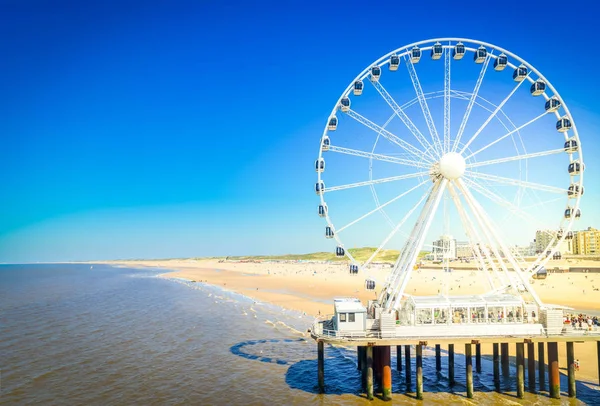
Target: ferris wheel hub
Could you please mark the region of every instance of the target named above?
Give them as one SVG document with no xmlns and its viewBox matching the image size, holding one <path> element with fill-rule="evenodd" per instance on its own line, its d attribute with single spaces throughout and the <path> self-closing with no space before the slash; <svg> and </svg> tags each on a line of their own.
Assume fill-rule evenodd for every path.
<svg viewBox="0 0 600 406">
<path fill-rule="evenodd" d="M 460 178 L 464 174 L 466 167 L 466 163 L 463 157 L 459 153 L 455 152 L 448 152 L 442 156 L 438 164 L 439 172 L 443 177 L 449 180 L 454 180 Z"/>
</svg>

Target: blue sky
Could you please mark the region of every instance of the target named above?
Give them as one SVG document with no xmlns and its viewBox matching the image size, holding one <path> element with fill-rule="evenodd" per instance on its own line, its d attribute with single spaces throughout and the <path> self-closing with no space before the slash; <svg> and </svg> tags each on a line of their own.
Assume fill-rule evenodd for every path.
<svg viewBox="0 0 600 406">
<path fill-rule="evenodd" d="M 415 2 L 408 8 L 401 2 L 380 3 L 377 8 L 354 2 L 192 2 L 127 1 L 121 2 L 1 1 L 0 6 L 0 198 L 0 262 L 60 261 L 123 258 L 154 258 L 244 254 L 298 253 L 331 249 L 322 238 L 324 224 L 315 214 L 314 163 L 323 126 L 339 94 L 367 64 L 395 48 L 424 39 L 446 36 L 480 39 L 510 50 L 536 66 L 557 88 L 577 121 L 586 156 L 586 194 L 590 215 L 581 221 L 581 227 L 600 226 L 596 205 L 600 173 L 595 157 L 600 153 L 597 134 L 600 126 L 595 89 L 600 89 L 594 16 L 584 4 L 565 7 L 563 2 L 531 2 L 517 10 L 514 3 L 490 6 L 466 2 Z"/>
</svg>

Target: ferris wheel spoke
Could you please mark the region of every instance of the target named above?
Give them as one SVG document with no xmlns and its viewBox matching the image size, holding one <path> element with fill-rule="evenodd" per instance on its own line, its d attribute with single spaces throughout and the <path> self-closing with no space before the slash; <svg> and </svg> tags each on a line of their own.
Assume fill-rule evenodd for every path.
<svg viewBox="0 0 600 406">
<path fill-rule="evenodd" d="M 516 205 L 490 190 L 485 186 L 480 183 L 474 181 L 467 178 L 465 178 L 465 183 L 470 187 L 493 202 L 508 209 L 513 214 L 525 221 L 536 227 L 544 227 L 542 223 L 531 215 Z M 562 196 L 560 199 L 564 199 Z"/>
<path fill-rule="evenodd" d="M 443 152 L 449 152 L 450 146 L 450 134 L 451 130 L 450 123 L 450 114 L 451 92 L 450 88 L 451 78 L 451 60 L 450 58 L 451 50 L 450 46 L 445 48 L 444 61 L 444 131 L 443 135 L 444 141 Z"/>
<path fill-rule="evenodd" d="M 430 182 L 428 178 L 412 188 L 393 198 L 380 206 L 378 203 L 376 208 L 370 211 L 359 218 L 342 227 L 336 231 L 338 235 L 344 230 L 364 219 L 374 213 L 379 211 L 383 208 L 403 197 L 407 195 L 413 191 Z"/>
<path fill-rule="evenodd" d="M 412 61 L 405 56 L 404 58 L 411 80 L 419 101 L 420 106 L 427 124 L 434 147 L 440 157 L 442 154 L 443 146 L 438 134 L 433 120 L 417 74 Z"/>
<path fill-rule="evenodd" d="M 532 189 L 561 194 L 567 194 L 567 190 L 553 186 L 546 185 L 532 182 L 509 178 L 478 172 L 469 171 L 465 173 L 469 176 L 485 180 L 493 181 L 498 183 L 522 187 Z"/>
<path fill-rule="evenodd" d="M 541 231 L 552 239 L 550 240 L 549 246 L 554 245 L 556 238 L 556 234 L 554 231 L 546 230 L 547 225 L 524 210 L 515 205 L 511 202 L 491 191 L 482 185 L 465 178 L 465 182 L 476 191 L 498 205 L 505 207 L 514 215 Z M 537 260 L 525 270 L 529 273 L 535 267 Z M 538 204 L 530 206 L 531 208 Z M 565 199 L 561 197 L 560 200 Z M 553 199 L 554 202 L 557 199 Z M 542 202 L 543 204 L 547 202 Z"/>
<path fill-rule="evenodd" d="M 372 180 L 343 185 L 324 188 L 324 193 L 359 187 L 372 185 L 384 183 L 401 180 L 419 177 L 422 176 L 428 176 L 428 172 L 418 172 L 409 174 L 390 177 Z"/>
<path fill-rule="evenodd" d="M 532 158 L 564 153 L 564 148 L 559 148 L 561 149 L 550 150 L 527 154 L 490 160 L 477 162 L 465 165 L 468 168 L 472 168 L 489 165 L 497 164 L 507 162 L 515 161 Z"/>
<path fill-rule="evenodd" d="M 353 110 L 349 109 L 346 113 L 352 118 L 367 127 L 379 134 L 393 143 L 399 146 L 403 149 L 408 153 L 412 155 L 418 159 L 424 159 L 429 162 L 432 162 L 425 153 L 412 145 L 393 134 L 387 130 L 379 126 Z"/>
<path fill-rule="evenodd" d="M 456 151 L 458 148 L 460 140 L 463 134 L 470 116 L 473 106 L 476 100 L 484 77 L 491 58 L 492 57 L 488 55 L 483 63 L 476 83 L 473 92 L 472 92 L 460 125 L 456 138 L 453 145 L 453 151 Z"/>
<path fill-rule="evenodd" d="M 371 256 L 365 262 L 361 267 L 365 268 L 369 265 L 378 254 L 396 234 L 402 226 L 412 214 L 432 192 L 434 185 L 432 185 L 422 196 L 419 200 L 405 215 L 402 219 L 388 235 L 381 244 Z"/>
<path fill-rule="evenodd" d="M 433 147 L 426 139 L 423 135 L 416 127 L 404 111 L 396 102 L 383 86 L 380 81 L 370 81 L 382 97 L 391 108 L 397 116 L 404 124 L 415 137 L 419 143 L 423 148 L 425 152 L 424 153 L 429 156 L 432 160 L 435 159 L 428 151 Z"/>
<path fill-rule="evenodd" d="M 424 169 L 428 168 L 428 165 L 422 162 L 415 161 L 407 159 L 401 158 L 385 155 L 367 152 L 366 151 L 356 150 L 332 145 L 328 148 L 330 152 L 335 152 L 350 155 L 372 159 L 387 162 L 403 165 L 414 167 L 424 168 Z"/>
<path fill-rule="evenodd" d="M 497 114 L 502 108 L 510 99 L 518 89 L 526 80 L 523 80 L 518 83 L 503 101 L 498 105 L 494 111 L 486 120 L 474 134 L 466 144 L 465 144 L 460 152 L 462 154 L 477 137 L 485 128 L 489 123 Z"/>
<path fill-rule="evenodd" d="M 524 124 L 512 130 L 495 140 L 485 146 L 474 152 L 465 158 L 466 159 L 470 158 L 485 150 L 493 145 L 497 143 L 516 132 L 517 132 L 538 120 L 539 119 L 548 114 L 545 112 Z"/>
</svg>

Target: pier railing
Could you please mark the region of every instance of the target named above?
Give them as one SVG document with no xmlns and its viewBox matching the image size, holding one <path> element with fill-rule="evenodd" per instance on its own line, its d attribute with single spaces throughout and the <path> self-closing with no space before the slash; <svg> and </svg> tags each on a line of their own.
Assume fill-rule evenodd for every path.
<svg viewBox="0 0 600 406">
<path fill-rule="evenodd" d="M 341 340 L 356 341 L 372 339 L 382 339 L 409 338 L 415 340 L 423 340 L 432 339 L 432 333 L 435 331 L 429 330 L 425 335 L 415 334 L 407 335 L 406 332 L 400 332 L 401 328 L 397 328 L 395 332 L 382 332 L 378 330 L 367 329 L 363 331 L 339 331 L 334 329 L 331 315 L 317 317 L 314 321 L 310 328 L 310 332 L 313 338 L 336 339 Z M 559 334 L 548 334 L 548 329 L 540 327 L 540 334 L 534 334 L 540 337 L 567 337 L 600 336 L 600 328 L 594 325 L 591 329 L 572 329 L 564 330 Z M 435 338 L 444 339 L 456 338 L 463 335 L 446 334 L 449 332 L 445 331 Z M 531 334 L 525 332 L 524 336 L 530 336 Z"/>
</svg>

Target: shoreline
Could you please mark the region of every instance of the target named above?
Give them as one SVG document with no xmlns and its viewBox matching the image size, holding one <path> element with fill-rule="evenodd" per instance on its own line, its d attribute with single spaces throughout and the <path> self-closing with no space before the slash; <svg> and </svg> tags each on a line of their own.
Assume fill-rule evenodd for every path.
<svg viewBox="0 0 600 406">
<path fill-rule="evenodd" d="M 374 293 L 364 290 L 364 277 L 348 274 L 345 266 L 325 264 L 219 263 L 215 261 L 135 261 L 104 262 L 108 265 L 140 269 L 153 268 L 169 270 L 157 276 L 166 279 L 180 279 L 208 284 L 226 291 L 239 294 L 266 305 L 273 305 L 309 316 L 327 315 L 333 313 L 333 297 L 357 297 L 364 301 L 375 298 Z M 592 283 L 593 277 L 582 274 L 565 274 L 551 274 L 545 281 L 536 281 L 533 287 L 544 302 L 576 308 L 573 313 L 579 313 L 579 309 L 600 314 L 600 292 L 595 291 L 589 292 L 587 296 L 581 294 L 580 286 L 587 284 L 596 283 L 600 286 L 600 277 Z M 581 368 L 577 379 L 592 383 L 598 381 L 598 374 L 596 362 L 596 345 L 592 342 L 576 344 L 576 357 L 580 360 Z M 414 273 L 406 291 L 420 295 L 435 295 L 438 288 L 437 279 L 440 275 L 439 270 L 424 270 Z M 477 292 L 477 287 L 473 280 L 479 276 L 472 272 L 457 271 L 454 275 L 450 274 L 461 287 L 456 294 L 471 294 Z M 559 346 L 559 365 L 566 365 L 566 346 Z M 482 345 L 482 355 L 487 356 L 492 354 L 491 345 Z M 510 355 L 515 357 L 515 348 L 510 346 Z M 586 296 L 582 300 L 579 296 Z"/>
<path fill-rule="evenodd" d="M 333 313 L 333 298 L 338 297 L 357 297 L 364 302 L 376 298 L 376 292 L 364 290 L 364 276 L 348 274 L 345 264 L 327 263 L 220 262 L 216 260 L 169 260 L 165 261 L 108 261 L 103 263 L 110 265 L 137 268 L 161 268 L 170 271 L 160 274 L 162 278 L 182 278 L 191 281 L 199 281 L 228 289 L 260 301 L 267 302 L 314 316 Z M 544 303 L 570 307 L 574 312 L 583 311 L 600 316 L 600 275 L 593 273 L 551 273 L 546 280 L 535 280 L 533 287 Z M 442 292 L 447 283 L 449 287 L 448 295 L 484 294 L 486 287 L 481 284 L 481 277 L 474 270 L 464 269 L 445 274 L 438 269 L 422 269 L 414 272 L 405 292 L 419 296 L 433 296 Z M 389 267 L 374 270 L 380 280 L 384 280 L 390 271 Z"/>
</svg>

